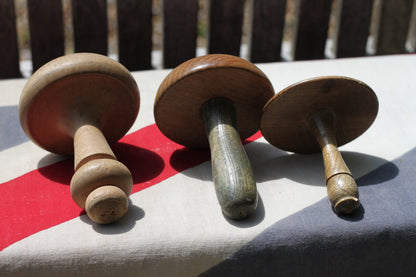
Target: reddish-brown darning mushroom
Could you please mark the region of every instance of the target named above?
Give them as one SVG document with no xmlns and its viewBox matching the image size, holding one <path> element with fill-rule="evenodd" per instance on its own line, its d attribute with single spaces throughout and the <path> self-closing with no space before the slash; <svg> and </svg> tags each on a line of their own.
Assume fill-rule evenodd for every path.
<svg viewBox="0 0 416 277">
<path fill-rule="evenodd" d="M 176 67 L 165 79 L 160 86 L 155 100 L 154 109 L 155 120 L 160 130 L 172 140 L 183 145 L 200 148 L 210 146 L 212 163 L 212 173 L 218 199 L 224 214 L 229 217 L 235 219 L 245 218 L 255 211 L 258 200 L 257 190 L 251 167 L 241 141 L 259 130 L 263 105 L 274 95 L 271 83 L 262 71 L 253 64 L 243 59 L 234 56 L 219 54 L 213 54 L 192 59 Z"/>
<path fill-rule="evenodd" d="M 277 94 L 265 105 L 261 123 L 261 131 L 266 140 L 276 147 L 287 151 L 301 153 L 313 153 L 322 151 L 324 162 L 326 180 L 328 195 L 334 209 L 338 213 L 350 213 L 359 206 L 359 197 L 357 185 L 350 171 L 343 160 L 337 147 L 347 143 L 359 136 L 368 129 L 375 119 L 378 111 L 378 100 L 372 89 L 362 82 L 354 79 L 340 76 L 330 76 L 326 77 L 319 77 L 303 81 L 286 88 Z"/>
</svg>

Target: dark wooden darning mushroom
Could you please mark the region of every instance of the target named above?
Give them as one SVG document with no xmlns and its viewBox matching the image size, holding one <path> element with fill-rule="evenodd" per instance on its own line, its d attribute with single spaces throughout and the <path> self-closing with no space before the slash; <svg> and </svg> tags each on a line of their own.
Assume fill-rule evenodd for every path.
<svg viewBox="0 0 416 277">
<path fill-rule="evenodd" d="M 247 217 L 255 211 L 258 201 L 258 194 L 251 166 L 243 147 L 241 141 L 259 131 L 263 105 L 274 95 L 271 83 L 262 71 L 252 63 L 238 57 L 221 54 L 213 54 L 192 59 L 176 67 L 164 80 L 160 86 L 155 99 L 154 110 L 155 120 L 160 130 L 170 139 L 185 146 L 198 148 L 210 146 L 212 163 L 212 174 L 218 200 L 225 215 L 234 219 L 239 219 Z"/>
<path fill-rule="evenodd" d="M 287 151 L 301 153 L 313 153 L 322 151 L 324 162 L 327 190 L 329 199 L 336 213 L 352 213 L 359 205 L 359 195 L 357 185 L 350 171 L 343 160 L 337 147 L 345 144 L 356 138 L 368 129 L 375 119 L 378 112 L 378 101 L 376 95 L 370 87 L 362 82 L 354 79 L 340 76 L 329 76 L 327 77 L 319 77 L 303 81 L 288 87 L 279 92 L 265 105 L 261 123 L 261 131 L 266 140 L 276 147 Z"/>
</svg>

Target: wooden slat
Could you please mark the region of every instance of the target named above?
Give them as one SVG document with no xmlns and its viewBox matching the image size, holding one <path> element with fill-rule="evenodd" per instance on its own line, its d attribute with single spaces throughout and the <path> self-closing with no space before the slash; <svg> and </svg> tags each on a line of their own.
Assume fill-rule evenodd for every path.
<svg viewBox="0 0 416 277">
<path fill-rule="evenodd" d="M 332 0 L 299 0 L 299 14 L 297 26 L 296 41 L 294 55 L 294 60 L 299 60 L 320 59 L 325 57 L 325 47 L 327 36 Z"/>
<path fill-rule="evenodd" d="M 163 0 L 163 63 L 165 68 L 172 68 L 191 58 L 195 57 L 196 53 L 197 25 L 198 0 Z"/>
<path fill-rule="evenodd" d="M 338 39 L 336 53 L 336 57 L 349 57 L 366 56 L 366 47 L 370 29 L 372 11 L 373 7 L 373 0 L 344 0 L 343 2 L 338 33 Z"/>
<path fill-rule="evenodd" d="M 118 33 L 119 62 L 125 66 L 130 70 L 143 70 L 152 68 L 151 67 L 152 35 L 152 0 L 143 0 L 139 1 L 135 0 L 117 0 Z"/>
<path fill-rule="evenodd" d="M 281 48 L 285 18 L 286 4 L 286 0 L 255 0 L 253 8 L 253 14 L 250 58 L 252 62 L 272 62 L 281 60 Z"/>
<path fill-rule="evenodd" d="M 30 39 L 33 67 L 33 71 L 35 71 L 44 64 L 49 61 L 60 56 L 64 55 L 64 34 L 63 25 L 62 4 L 61 0 L 28 0 L 28 9 L 30 33 Z"/>
<path fill-rule="evenodd" d="M 73 32 L 74 30 L 74 42 L 75 52 L 92 52 L 107 55 L 108 49 L 108 40 L 107 35 L 108 31 L 107 12 L 107 5 L 106 0 L 72 0 Z"/>
<path fill-rule="evenodd" d="M 18 78 L 22 76 L 19 69 L 19 53 L 17 39 L 16 21 L 14 5 L 14 0 L 1 0 L 0 3 L 0 79 L 11 78 Z"/>
<path fill-rule="evenodd" d="M 208 53 L 218 53 L 229 54 L 239 56 L 240 54 L 240 47 L 242 35 L 242 28 L 244 5 L 244 0 L 210 0 L 210 8 L 209 22 Z"/>
<path fill-rule="evenodd" d="M 382 55 L 385 54 L 389 54 L 406 53 L 406 43 L 410 22 L 413 0 L 384 0 L 381 9 L 381 16 L 377 42 L 376 43 L 376 54 Z"/>
</svg>

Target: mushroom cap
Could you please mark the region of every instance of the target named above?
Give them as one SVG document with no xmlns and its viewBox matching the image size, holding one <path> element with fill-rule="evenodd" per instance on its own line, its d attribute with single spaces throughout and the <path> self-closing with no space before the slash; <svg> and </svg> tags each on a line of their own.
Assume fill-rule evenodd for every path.
<svg viewBox="0 0 416 277">
<path fill-rule="evenodd" d="M 264 108 L 261 124 L 261 131 L 266 140 L 278 148 L 287 151 L 301 153 L 312 153 L 321 151 L 320 147 L 318 143 L 310 130 L 310 120 L 315 113 L 320 110 L 326 110 L 331 111 L 334 115 L 334 132 L 338 146 L 345 144 L 359 136 L 369 128 L 375 119 L 378 112 L 378 102 L 377 97 L 371 88 L 364 83 L 358 80 L 341 76 L 323 76 L 302 81 L 286 88 L 281 91 L 268 101 Z"/>
<path fill-rule="evenodd" d="M 259 130 L 263 105 L 275 94 L 272 85 L 264 73 L 253 64 L 241 58 L 223 54 L 211 54 L 205 56 L 194 58 L 185 62 L 174 69 L 164 80 L 160 86 L 155 99 L 154 110 L 155 121 L 160 130 L 169 138 L 177 143 L 191 147 L 201 148 L 209 146 L 200 112 L 201 106 L 209 100 L 215 98 L 226 98 L 232 101 L 236 112 L 238 130 L 242 140 Z"/>
<path fill-rule="evenodd" d="M 19 116 L 22 127 L 26 134 L 37 144 L 48 151 L 60 154 L 73 154 L 73 135 L 77 128 L 84 124 L 93 124 L 100 129 L 110 144 L 116 142 L 128 131 L 136 119 L 139 109 L 140 99 L 137 84 L 127 69 L 117 62 L 105 56 L 91 53 L 78 53 L 60 57 L 49 62 L 37 70 L 27 82 L 21 94 L 19 105 Z"/>
</svg>

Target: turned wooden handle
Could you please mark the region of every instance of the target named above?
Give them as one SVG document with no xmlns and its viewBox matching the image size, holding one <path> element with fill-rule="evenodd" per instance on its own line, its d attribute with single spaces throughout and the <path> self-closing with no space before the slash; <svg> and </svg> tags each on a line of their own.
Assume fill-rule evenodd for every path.
<svg viewBox="0 0 416 277">
<path fill-rule="evenodd" d="M 324 162 L 327 190 L 329 199 L 333 206 L 336 212 L 343 213 L 350 213 L 359 206 L 359 194 L 357 185 L 351 173 L 343 160 L 341 155 L 335 145 L 329 144 L 322 149 L 322 153 Z"/>
<path fill-rule="evenodd" d="M 213 179 L 218 200 L 225 215 L 231 218 L 236 219 L 244 218 L 250 215 L 255 211 L 258 201 L 258 197 L 256 185 L 250 163 L 242 145 L 240 137 L 237 129 L 235 111 L 231 101 L 224 98 L 215 98 L 205 103 L 202 107 L 201 114 L 207 134 L 209 142 L 211 154 Z"/>
<path fill-rule="evenodd" d="M 337 213 L 343 213 L 348 214 L 355 210 L 359 205 L 359 194 L 357 185 L 351 173 L 338 150 L 334 130 L 334 115 L 330 111 L 322 110 L 313 115 L 310 121 L 311 130 L 319 144 L 321 148 L 324 162 L 325 173 L 328 196 L 331 203 Z"/>
<path fill-rule="evenodd" d="M 85 124 L 75 130 L 74 139 L 74 143 L 75 173 L 72 178 L 70 186 L 71 194 L 75 202 L 86 211 L 89 217 L 95 222 L 103 224 L 111 223 L 122 217 L 126 212 L 128 208 L 128 197 L 131 192 L 133 183 L 131 174 L 127 167 L 121 163 L 117 161 L 115 156 L 108 144 L 104 136 L 98 128 L 90 124 Z"/>
<path fill-rule="evenodd" d="M 119 63 L 105 56 L 91 53 L 76 53 L 57 58 L 47 63 L 34 73 L 24 87 L 19 104 L 19 115 L 23 129 L 32 140 L 44 149 L 57 154 L 70 155 L 75 154 L 75 170 L 70 187 L 72 196 L 77 205 L 84 209 L 92 220 L 98 223 L 110 223 L 120 218 L 126 212 L 128 205 L 128 199 L 132 186 L 132 178 L 128 169 L 117 160 L 107 142 L 113 143 L 117 141 L 131 128 L 138 114 L 140 102 L 139 90 L 134 79 L 128 70 Z"/>
</svg>

